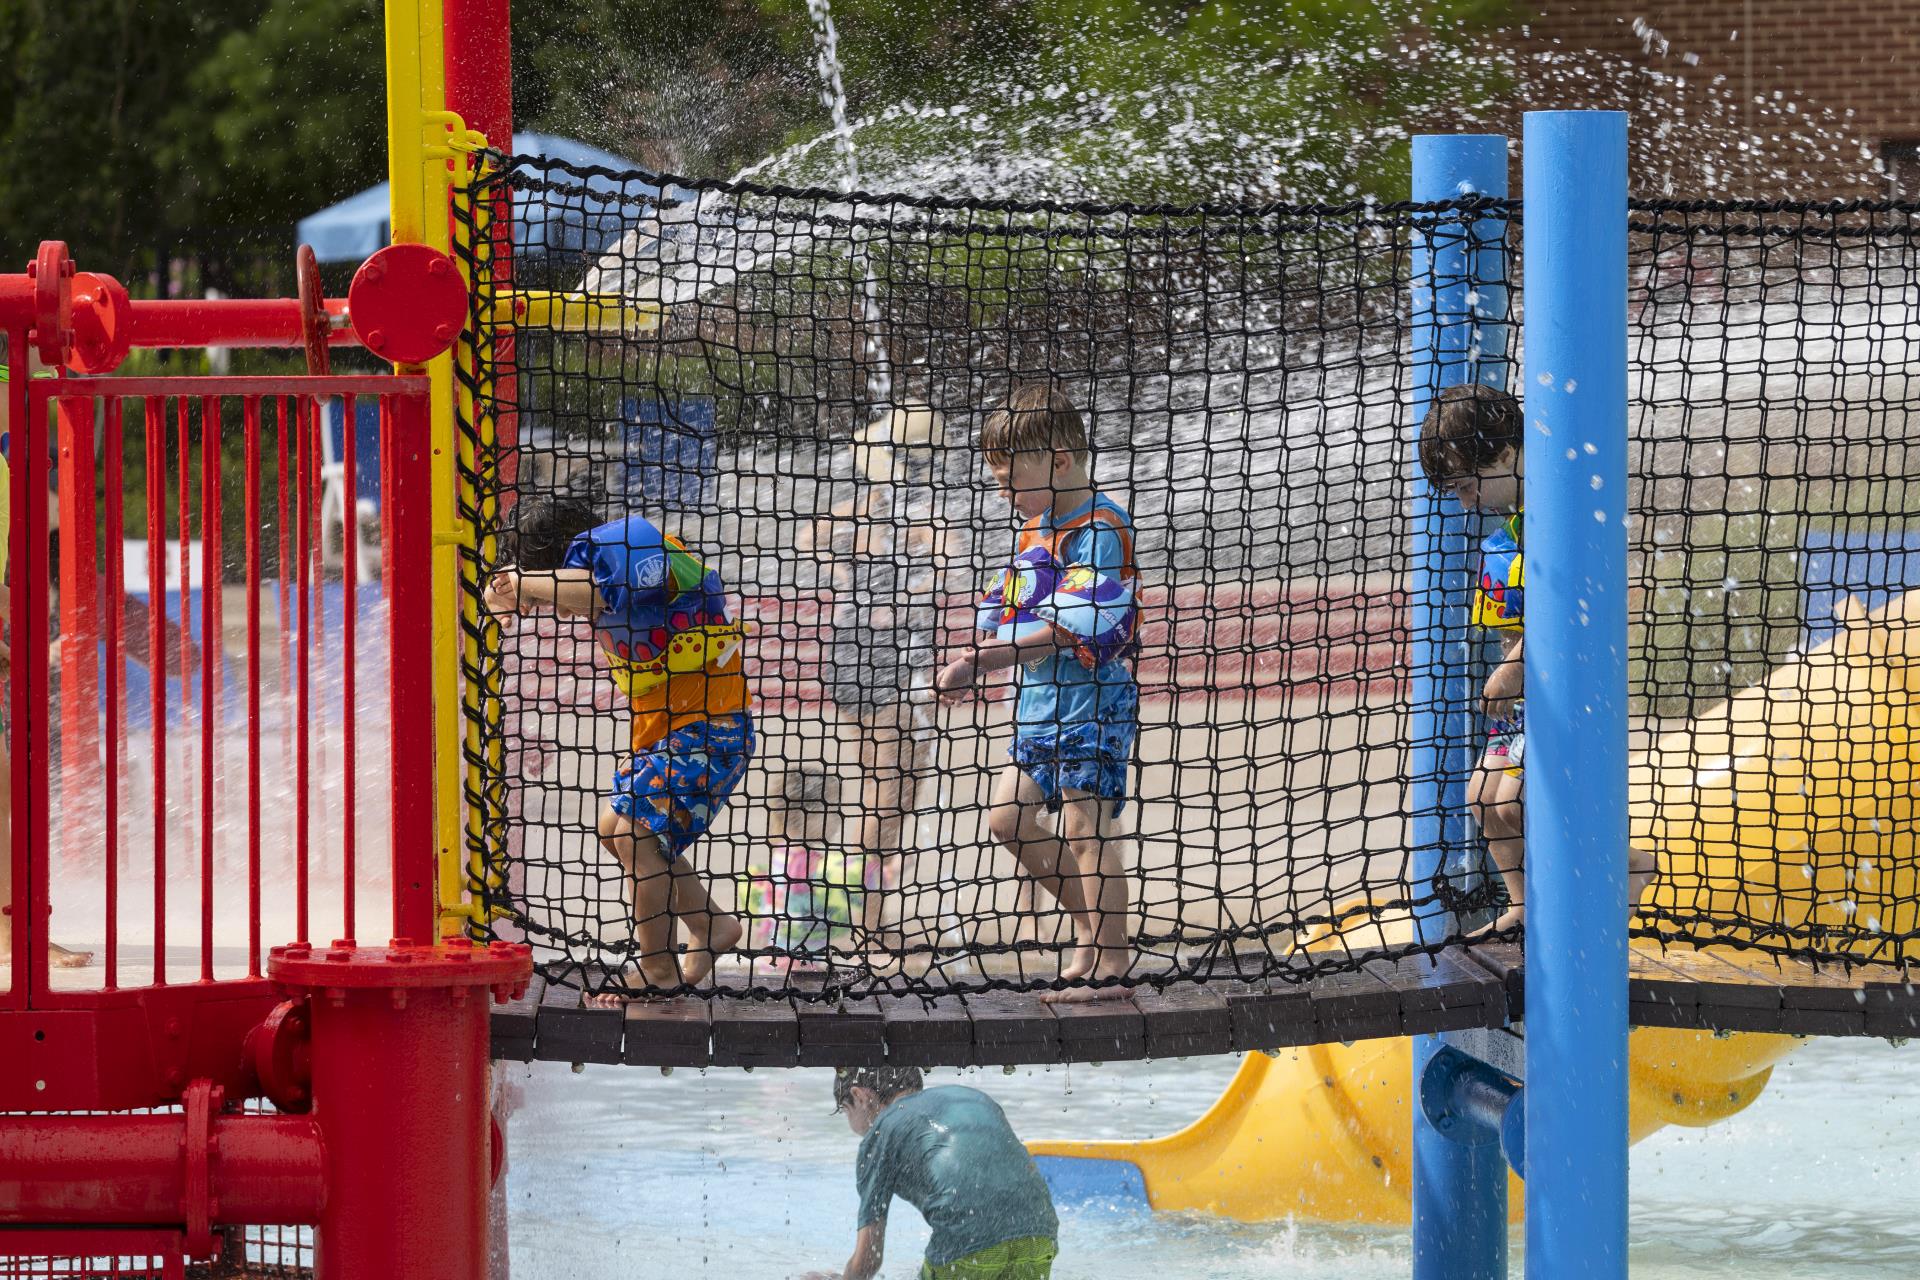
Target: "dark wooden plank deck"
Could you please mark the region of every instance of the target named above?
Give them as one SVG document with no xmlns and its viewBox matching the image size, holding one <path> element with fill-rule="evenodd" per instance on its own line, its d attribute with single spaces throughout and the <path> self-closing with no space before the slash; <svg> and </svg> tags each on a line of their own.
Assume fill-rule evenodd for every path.
<svg viewBox="0 0 1920 1280">
<path fill-rule="evenodd" d="M 581 1008 L 578 988 L 537 978 L 525 997 L 493 1011 L 495 1057 L 673 1067 L 727 1066 L 996 1065 L 1101 1062 L 1268 1050 L 1319 1043 L 1514 1026 L 1524 1020 L 1524 954 L 1516 944 L 1477 944 L 1422 957 L 1358 957 L 1360 968 L 1335 974 L 1250 980 L 1226 965 L 1211 979 L 1081 1004 L 1048 1004 L 1036 994 L 1001 991 L 930 999 L 894 996 L 833 1002 L 777 997 L 670 1000 L 602 1010 Z M 1633 1025 L 1802 1035 L 1902 1037 L 1920 1034 L 1920 989 L 1895 967 L 1818 965 L 1727 948 L 1636 948 L 1629 964 L 1629 1017 Z"/>
</svg>

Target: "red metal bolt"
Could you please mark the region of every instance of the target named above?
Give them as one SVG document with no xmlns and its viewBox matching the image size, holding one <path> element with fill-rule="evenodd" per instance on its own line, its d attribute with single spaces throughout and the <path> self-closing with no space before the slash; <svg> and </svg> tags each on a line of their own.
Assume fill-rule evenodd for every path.
<svg viewBox="0 0 1920 1280">
<path fill-rule="evenodd" d="M 37 279 L 37 261 L 31 261 L 26 266 L 26 276 L 30 279 Z"/>
<path fill-rule="evenodd" d="M 164 1083 L 169 1090 L 178 1090 L 185 1084 L 185 1078 L 183 1073 L 178 1067 L 167 1071 L 164 1077 Z"/>
<path fill-rule="evenodd" d="M 364 267 L 364 278 L 370 283 L 377 284 L 384 276 L 384 268 L 379 262 L 372 262 Z"/>
<path fill-rule="evenodd" d="M 375 329 L 366 336 L 366 346 L 377 351 L 384 349 L 386 345 L 386 338 L 383 330 Z"/>
<path fill-rule="evenodd" d="M 393 949 L 406 948 L 410 948 L 418 945 L 411 938 L 403 936 L 397 936 L 390 939 L 388 946 Z"/>
<path fill-rule="evenodd" d="M 395 988 L 390 991 L 390 995 L 393 1008 L 397 1010 L 407 1008 L 407 991 L 403 988 Z"/>
<path fill-rule="evenodd" d="M 333 948 L 328 951 L 326 957 L 329 961 L 338 962 L 348 962 L 353 954 L 347 948 Z"/>
<path fill-rule="evenodd" d="M 165 1034 L 171 1038 L 177 1038 L 182 1035 L 184 1029 L 181 1021 L 178 1017 L 168 1019 L 165 1025 Z"/>
<path fill-rule="evenodd" d="M 447 260 L 437 257 L 429 262 L 427 269 L 428 274 L 435 277 L 444 276 L 448 269 Z"/>
<path fill-rule="evenodd" d="M 450 342 L 455 337 L 455 332 L 450 324 L 442 323 L 435 326 L 433 332 L 436 339 L 443 342 Z"/>
<path fill-rule="evenodd" d="M 71 277 L 75 275 L 76 271 L 76 263 L 70 258 L 63 258 L 61 262 L 61 273 L 63 277 Z"/>
</svg>

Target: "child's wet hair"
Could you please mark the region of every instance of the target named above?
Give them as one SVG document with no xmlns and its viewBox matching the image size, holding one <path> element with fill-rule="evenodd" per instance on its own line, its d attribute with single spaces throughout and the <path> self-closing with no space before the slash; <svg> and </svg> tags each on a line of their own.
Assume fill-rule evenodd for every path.
<svg viewBox="0 0 1920 1280">
<path fill-rule="evenodd" d="M 1519 402 L 1507 391 L 1477 383 L 1465 383 L 1443 389 L 1433 402 L 1421 426 L 1418 451 L 1421 467 L 1429 483 L 1438 488 L 1475 474 L 1497 461 L 1510 448 L 1518 450 L 1523 444 L 1523 418 Z"/>
<path fill-rule="evenodd" d="M 1090 449 L 1085 419 L 1070 397 L 1049 382 L 1016 383 L 1004 400 L 988 414 L 980 432 L 980 447 L 992 461 L 1006 458 L 1016 453 L 1065 451 L 1084 458 Z"/>
<path fill-rule="evenodd" d="M 599 524 L 599 516 L 593 505 L 584 498 L 570 495 L 532 497 L 522 500 L 515 509 L 513 562 L 519 569 L 556 570 L 563 566 L 568 549 L 576 537 Z"/>
<path fill-rule="evenodd" d="M 924 1088 L 924 1075 L 918 1067 L 902 1066 L 840 1068 L 836 1070 L 833 1089 L 836 1112 L 844 1110 L 851 1100 L 853 1087 L 871 1088 L 884 1104 L 906 1094 L 917 1092 Z"/>
</svg>

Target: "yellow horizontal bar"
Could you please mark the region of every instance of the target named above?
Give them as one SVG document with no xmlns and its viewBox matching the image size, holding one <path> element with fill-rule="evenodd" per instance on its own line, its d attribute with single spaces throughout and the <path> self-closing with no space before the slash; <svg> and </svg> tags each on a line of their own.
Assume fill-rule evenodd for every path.
<svg viewBox="0 0 1920 1280">
<path fill-rule="evenodd" d="M 499 324 L 523 325 L 567 332 L 613 332 L 628 333 L 652 330 L 658 326 L 663 310 L 656 304 L 629 301 L 617 295 L 535 290 L 507 290 L 495 298 L 493 320 Z"/>
</svg>

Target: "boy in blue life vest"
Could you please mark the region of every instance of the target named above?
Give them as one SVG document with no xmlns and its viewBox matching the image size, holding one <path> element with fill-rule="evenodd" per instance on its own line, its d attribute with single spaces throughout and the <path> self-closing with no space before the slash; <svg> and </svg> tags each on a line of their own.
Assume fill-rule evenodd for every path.
<svg viewBox="0 0 1920 1280">
<path fill-rule="evenodd" d="M 998 1104 L 985 1094 L 964 1086 L 925 1088 L 920 1070 L 912 1067 L 840 1068 L 834 1082 L 835 1109 L 846 1113 L 851 1131 L 861 1139 L 855 1170 L 860 1199 L 855 1250 L 841 1272 L 812 1272 L 802 1280 L 872 1280 L 882 1265 L 886 1224 L 891 1202 L 897 1196 L 917 1208 L 932 1230 L 920 1274 L 922 1280 L 1048 1280 L 1056 1253 L 1058 1222 L 1047 1184 Z"/>
<path fill-rule="evenodd" d="M 743 629 L 729 619 L 721 578 L 677 539 L 638 515 L 603 523 L 581 498 L 538 498 L 522 501 L 515 516 L 516 564 L 496 574 L 485 599 L 497 612 L 551 609 L 564 616 L 590 618 L 614 683 L 632 705 L 631 756 L 616 772 L 597 826 L 600 840 L 630 880 L 641 973 L 648 986 L 666 989 L 696 984 L 709 976 L 718 957 L 737 947 L 744 931 L 738 918 L 720 909 L 684 855 L 712 826 L 746 771 L 755 742 L 742 654 Z M 688 935 L 684 951 L 675 951 L 673 936 L 676 920 Z M 621 996 L 590 996 L 590 1004 L 618 1004 Z"/>
<path fill-rule="evenodd" d="M 1485 932 L 1500 932 L 1521 927 L 1525 917 L 1523 771 L 1525 749 L 1524 690 L 1523 416 L 1518 401 L 1505 391 L 1469 382 L 1444 389 L 1436 399 L 1420 427 L 1419 462 L 1432 487 L 1457 499 L 1464 508 L 1501 514 L 1506 519 L 1482 541 L 1481 562 L 1471 603 L 1470 623 L 1493 631 L 1501 638 L 1502 654 L 1482 688 L 1487 744 L 1468 786 L 1468 805 L 1486 839 L 1489 854 L 1505 885 L 1509 905 Z M 1637 903 L 1654 876 L 1655 864 L 1650 853 L 1629 849 L 1630 906 Z"/>
<path fill-rule="evenodd" d="M 1109 828 L 1126 804 L 1138 730 L 1139 696 L 1131 665 L 1138 616 L 1132 521 L 1123 507 L 1092 486 L 1086 423 L 1071 399 L 1048 383 L 1019 384 L 983 424 L 979 442 L 1003 498 L 1024 521 L 1014 555 L 978 609 L 975 641 L 936 675 L 935 688 L 944 698 L 957 698 L 989 671 L 1020 667 L 1013 744 L 992 794 L 988 828 L 1038 886 L 1054 896 L 1073 923 L 1075 946 L 1058 973 L 1069 986 L 1042 997 L 1063 1002 L 1121 996 L 1135 956 L 1127 933 L 1128 898 L 1119 840 Z M 1048 831 L 1041 817 L 1057 815 L 1057 831 Z"/>
</svg>

